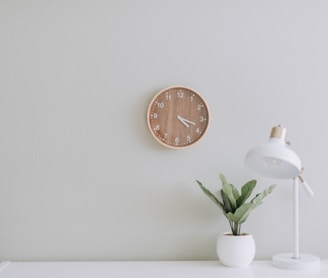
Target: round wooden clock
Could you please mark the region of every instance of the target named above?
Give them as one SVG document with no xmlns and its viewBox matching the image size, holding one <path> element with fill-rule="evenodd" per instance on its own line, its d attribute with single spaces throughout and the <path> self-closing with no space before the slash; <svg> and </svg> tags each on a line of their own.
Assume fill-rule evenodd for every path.
<svg viewBox="0 0 328 278">
<path fill-rule="evenodd" d="M 205 133 L 209 125 L 209 108 L 205 101 L 198 92 L 190 88 L 182 86 L 172 86 L 164 89 L 157 93 L 151 101 L 147 113 L 147 119 L 149 130 L 156 140 L 167 147 L 176 149 L 188 147 L 199 141 Z"/>
</svg>

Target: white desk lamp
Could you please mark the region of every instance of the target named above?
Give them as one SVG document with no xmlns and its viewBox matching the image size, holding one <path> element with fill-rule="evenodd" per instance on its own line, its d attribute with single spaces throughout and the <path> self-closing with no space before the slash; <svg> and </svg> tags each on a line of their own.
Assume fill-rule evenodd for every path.
<svg viewBox="0 0 328 278">
<path fill-rule="evenodd" d="M 282 268 L 299 270 L 316 268 L 320 266 L 320 259 L 316 256 L 305 254 L 300 254 L 299 249 L 299 180 L 309 196 L 313 196 L 313 192 L 309 185 L 305 181 L 301 175 L 303 170 L 301 164 L 301 162 L 297 154 L 289 148 L 289 144 L 285 141 L 286 133 L 286 128 L 279 126 L 272 128 L 269 142 L 253 148 L 247 153 L 245 161 L 248 168 L 261 175 L 267 177 L 279 179 L 293 179 L 293 221 L 294 243 L 294 249 L 293 253 L 280 254 L 273 256 L 273 265 Z"/>
</svg>

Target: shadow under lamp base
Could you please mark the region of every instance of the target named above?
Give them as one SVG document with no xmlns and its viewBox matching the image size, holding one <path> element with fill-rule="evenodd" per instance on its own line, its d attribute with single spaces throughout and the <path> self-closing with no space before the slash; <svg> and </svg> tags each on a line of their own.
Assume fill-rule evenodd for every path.
<svg viewBox="0 0 328 278">
<path fill-rule="evenodd" d="M 272 261 L 273 265 L 280 268 L 294 270 L 309 270 L 318 269 L 320 266 L 320 258 L 316 256 L 308 254 L 300 254 L 300 258 L 293 258 L 293 254 L 291 253 L 285 253 L 283 254 L 278 254 L 274 256 L 273 255 Z"/>
</svg>

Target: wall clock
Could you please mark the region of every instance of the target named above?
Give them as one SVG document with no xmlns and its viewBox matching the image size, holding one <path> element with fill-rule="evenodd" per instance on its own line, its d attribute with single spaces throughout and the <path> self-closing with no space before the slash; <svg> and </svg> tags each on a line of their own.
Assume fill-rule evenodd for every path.
<svg viewBox="0 0 328 278">
<path fill-rule="evenodd" d="M 182 86 L 172 86 L 164 89 L 157 93 L 151 101 L 148 108 L 147 117 L 148 126 L 151 133 L 158 142 L 167 147 L 177 149 L 188 147 L 199 141 L 204 135 L 209 125 L 209 109 L 207 104 L 203 97 L 196 91 L 190 88 Z"/>
</svg>

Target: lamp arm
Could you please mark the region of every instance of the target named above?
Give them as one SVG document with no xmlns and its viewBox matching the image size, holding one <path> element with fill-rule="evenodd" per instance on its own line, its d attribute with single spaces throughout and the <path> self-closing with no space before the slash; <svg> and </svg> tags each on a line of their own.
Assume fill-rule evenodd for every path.
<svg viewBox="0 0 328 278">
<path fill-rule="evenodd" d="M 302 184 L 304 189 L 308 196 L 312 197 L 314 194 L 314 192 L 307 182 L 305 181 L 301 175 L 298 176 L 298 177 Z"/>
</svg>

